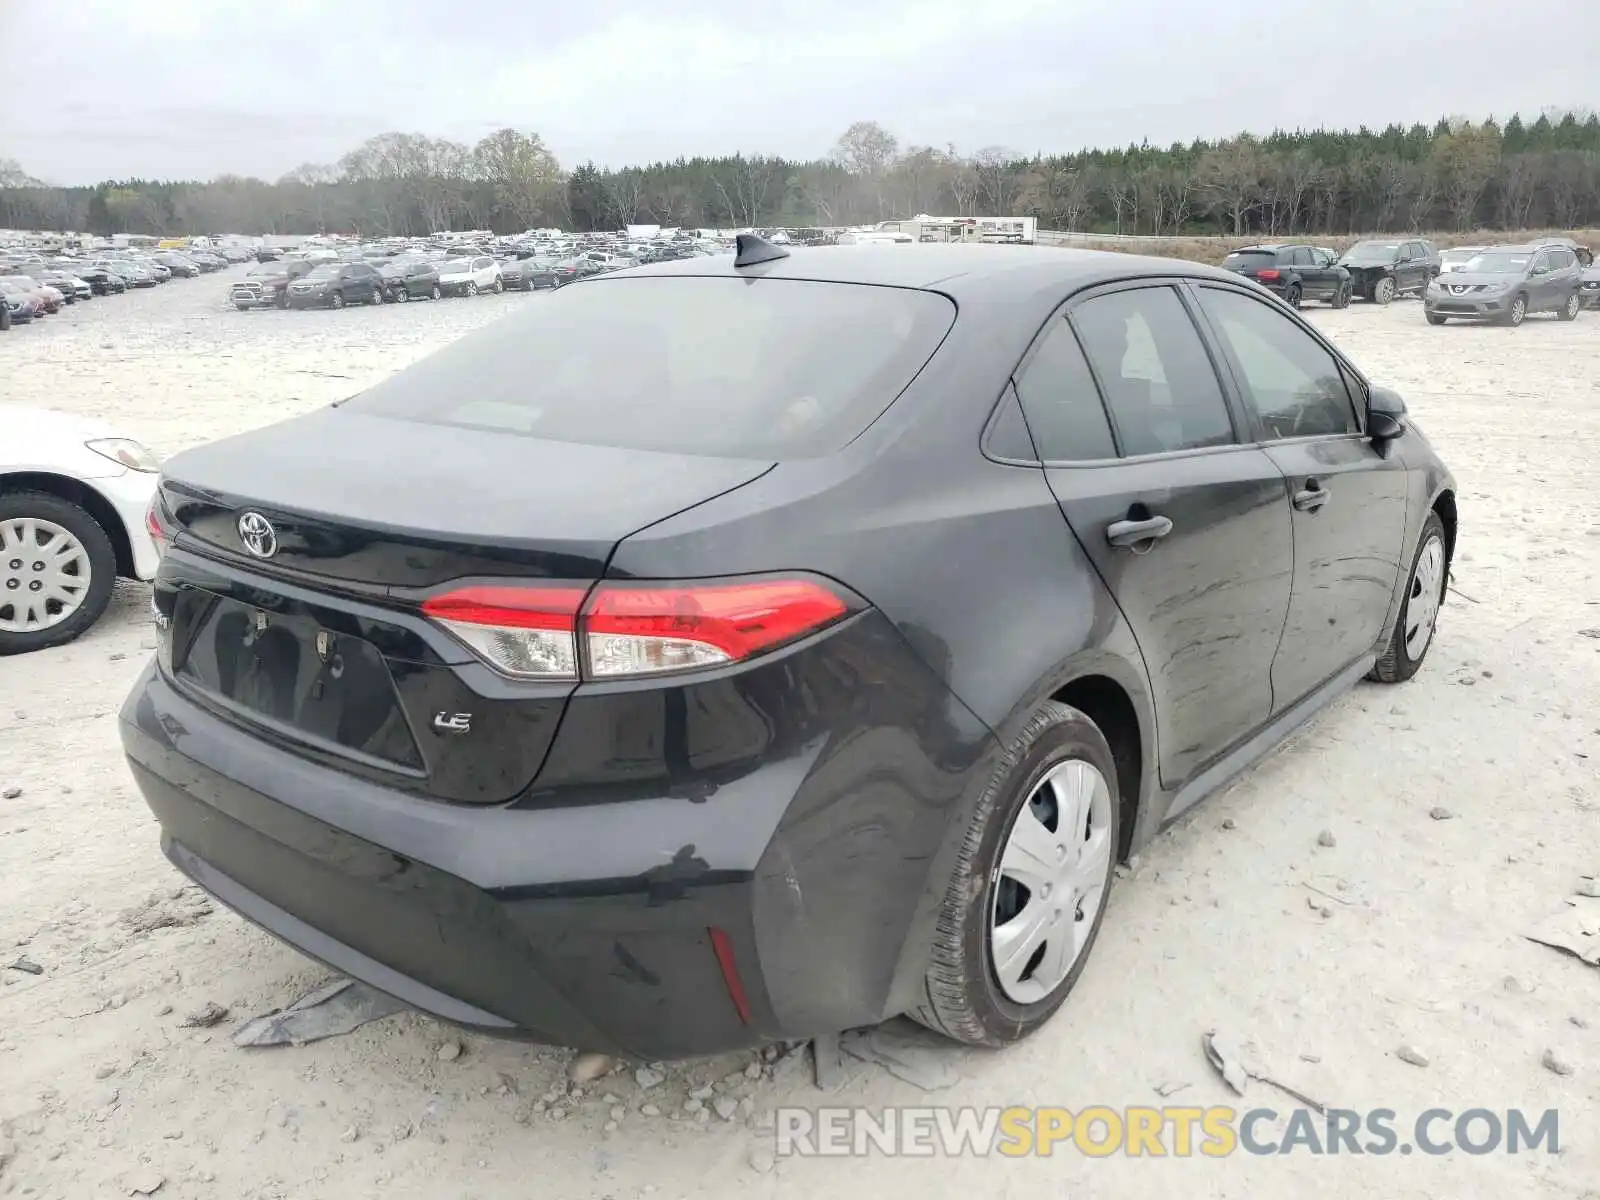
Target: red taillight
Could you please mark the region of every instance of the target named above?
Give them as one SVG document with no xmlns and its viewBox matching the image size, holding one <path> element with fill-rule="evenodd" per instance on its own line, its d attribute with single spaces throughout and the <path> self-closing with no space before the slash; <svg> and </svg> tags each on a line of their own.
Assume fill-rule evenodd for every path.
<svg viewBox="0 0 1600 1200">
<path fill-rule="evenodd" d="M 746 659 L 824 628 L 850 611 L 842 599 L 820 584 L 803 579 L 764 580 L 696 585 L 602 583 L 590 591 L 585 587 L 470 586 L 427 599 L 421 608 L 497 669 L 517 678 L 559 680 L 626 678 L 715 666 Z"/>
<path fill-rule="evenodd" d="M 836 595 L 817 584 L 802 580 L 765 581 L 719 585 L 676 587 L 601 584 L 585 607 L 583 623 L 589 668 L 596 677 L 625 676 L 677 670 L 742 660 L 818 629 L 846 614 L 846 606 Z"/>
<path fill-rule="evenodd" d="M 1272 281 L 1279 279 L 1280 273 L 1278 269 L 1274 268 L 1268 268 L 1257 271 L 1256 275 L 1258 279 Z"/>
<path fill-rule="evenodd" d="M 170 541 L 170 534 L 161 519 L 159 509 L 160 504 L 159 495 L 153 496 L 145 514 L 145 524 L 146 530 L 154 545 L 158 556 L 163 555 Z"/>
</svg>

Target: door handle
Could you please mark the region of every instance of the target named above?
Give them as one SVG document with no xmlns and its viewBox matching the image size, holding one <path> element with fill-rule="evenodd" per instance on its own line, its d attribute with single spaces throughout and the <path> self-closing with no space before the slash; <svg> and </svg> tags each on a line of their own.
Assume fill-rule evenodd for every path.
<svg viewBox="0 0 1600 1200">
<path fill-rule="evenodd" d="M 1159 515 L 1140 520 L 1124 520 L 1111 523 L 1106 529 L 1106 538 L 1111 545 L 1122 548 L 1130 548 L 1165 537 L 1173 530 L 1173 523 L 1169 518 Z"/>
<path fill-rule="evenodd" d="M 1330 493 L 1319 484 L 1314 478 L 1306 479 L 1305 487 L 1294 494 L 1292 502 L 1296 509 L 1303 512 L 1313 512 L 1318 510 L 1330 500 Z"/>
</svg>

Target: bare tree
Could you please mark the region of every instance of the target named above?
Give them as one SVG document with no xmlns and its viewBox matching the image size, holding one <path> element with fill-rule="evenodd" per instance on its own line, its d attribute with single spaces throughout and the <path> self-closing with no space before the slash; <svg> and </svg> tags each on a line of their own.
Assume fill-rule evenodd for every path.
<svg viewBox="0 0 1600 1200">
<path fill-rule="evenodd" d="M 1236 236 L 1243 235 L 1248 218 L 1259 202 L 1263 171 L 1263 166 L 1257 145 L 1252 139 L 1241 137 L 1205 153 L 1197 166 L 1197 187 L 1208 200 L 1210 207 L 1228 220 Z"/>
<path fill-rule="evenodd" d="M 978 151 L 974 157 L 973 164 L 978 176 L 981 195 L 991 216 L 1010 216 L 1014 194 L 1014 178 L 1008 166 L 1015 156 L 1002 146 L 988 146 Z"/>
</svg>

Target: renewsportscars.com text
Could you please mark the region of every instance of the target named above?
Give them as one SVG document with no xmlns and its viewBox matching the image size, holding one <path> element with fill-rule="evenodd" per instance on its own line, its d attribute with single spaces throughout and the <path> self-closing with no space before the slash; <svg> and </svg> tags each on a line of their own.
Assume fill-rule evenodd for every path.
<svg viewBox="0 0 1600 1200">
<path fill-rule="evenodd" d="M 1560 1152 L 1558 1110 L 1427 1109 L 1408 1119 L 1389 1109 L 1290 1109 L 1177 1106 L 1124 1107 L 1094 1106 L 1074 1111 L 1060 1107 L 946 1108 L 941 1107 L 778 1109 L 776 1113 L 776 1151 L 779 1156 L 1024 1156 L 1074 1153 L 1090 1157 L 1228 1157 L 1241 1151 L 1251 1155 L 1480 1155 Z"/>
</svg>

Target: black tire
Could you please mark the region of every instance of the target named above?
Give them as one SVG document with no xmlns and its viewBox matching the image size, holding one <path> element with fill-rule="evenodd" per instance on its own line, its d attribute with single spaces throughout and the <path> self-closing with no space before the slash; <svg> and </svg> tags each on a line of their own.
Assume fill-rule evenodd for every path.
<svg viewBox="0 0 1600 1200">
<path fill-rule="evenodd" d="M 410 299 L 409 288 L 402 286 L 393 290 L 392 298 L 395 303 L 407 303 Z"/>
<path fill-rule="evenodd" d="M 1504 324 L 1510 327 L 1519 327 L 1525 320 L 1528 310 L 1528 301 L 1526 295 L 1519 294 L 1514 296 L 1503 319 Z"/>
<path fill-rule="evenodd" d="M 339 310 L 346 307 L 346 302 L 342 292 L 336 290 L 331 293 L 329 307 L 335 310 Z"/>
<path fill-rule="evenodd" d="M 1331 307 L 1338 309 L 1344 309 L 1350 305 L 1352 297 L 1352 284 L 1348 281 L 1343 281 L 1338 287 L 1330 303 Z"/>
<path fill-rule="evenodd" d="M 1303 296 L 1303 290 L 1300 284 L 1292 284 L 1285 290 L 1285 302 L 1293 309 L 1301 309 Z"/>
<path fill-rule="evenodd" d="M 1569 297 L 1563 307 L 1558 310 L 1559 319 L 1563 321 L 1575 321 L 1582 307 L 1582 299 L 1575 290 Z"/>
<path fill-rule="evenodd" d="M 438 301 L 442 298 L 443 294 L 442 290 L 439 284 L 435 282 L 430 289 L 429 298 L 434 301 Z"/>
<path fill-rule="evenodd" d="M 384 295 L 382 287 L 374 286 L 368 301 L 369 305 L 374 306 L 381 306 L 384 302 Z"/>
<path fill-rule="evenodd" d="M 476 297 L 479 293 L 479 288 L 475 281 L 469 281 L 465 287 L 464 294 L 468 297 Z"/>
<path fill-rule="evenodd" d="M 250 310 L 250 305 L 246 303 L 235 303 L 234 306 L 237 310 L 242 312 Z"/>
<path fill-rule="evenodd" d="M 1425 313 L 1428 324 L 1435 326 L 1441 326 L 1445 324 L 1447 320 L 1446 316 L 1432 312 Z"/>
<path fill-rule="evenodd" d="M 1412 659 L 1406 644 L 1405 635 L 1417 580 L 1418 565 L 1431 540 L 1437 539 L 1445 555 L 1439 586 L 1441 603 L 1449 578 L 1448 544 L 1442 521 L 1436 512 L 1430 512 L 1422 527 L 1408 572 L 1405 595 L 1384 647 L 1367 678 L 1382 683 L 1396 683 L 1408 680 L 1417 673 L 1433 644 L 1436 633 L 1430 636 L 1419 658 Z"/>
<path fill-rule="evenodd" d="M 90 573 L 89 584 L 81 606 L 65 620 L 43 629 L 23 632 L 0 630 L 0 656 L 23 653 L 64 644 L 73 640 L 94 624 L 104 612 L 111 597 L 116 575 L 116 556 L 108 534 L 89 512 L 75 504 L 49 493 L 20 491 L 0 495 L 0 523 L 22 517 L 34 517 L 50 521 L 68 530 L 83 546 L 89 558 Z M 7 591 L 0 589 L 0 613 L 5 611 Z"/>
<path fill-rule="evenodd" d="M 286 291 L 278 296 L 275 303 L 280 310 L 287 310 L 290 306 L 289 298 Z"/>
<path fill-rule="evenodd" d="M 925 983 L 925 1001 L 907 1015 L 957 1042 L 996 1048 L 1022 1039 L 1044 1024 L 1065 1000 L 1090 958 L 1107 905 L 1121 831 L 1114 760 L 1100 729 L 1081 710 L 1046 701 L 1001 756 L 975 808 L 941 905 Z M 1021 1005 L 1006 996 L 993 975 L 989 942 L 990 916 L 999 879 L 999 860 L 1014 821 L 1048 770 L 1073 758 L 1093 765 L 1111 785 L 1110 850 L 1106 867 L 1105 894 L 1081 952 L 1062 982 L 1035 1004 Z"/>
<path fill-rule="evenodd" d="M 502 278 L 497 277 L 491 289 L 494 294 L 501 294 L 505 291 L 505 286 Z"/>
<path fill-rule="evenodd" d="M 1380 279 L 1373 285 L 1372 298 L 1375 302 L 1381 305 L 1387 305 L 1393 301 L 1398 293 L 1398 287 L 1395 280 L 1391 277 L 1385 277 Z"/>
<path fill-rule="evenodd" d="M 12 326 L 12 320 L 9 306 L 2 300 L 0 300 L 0 332 L 5 332 L 10 330 Z"/>
</svg>

